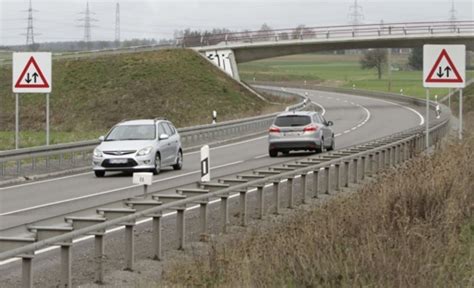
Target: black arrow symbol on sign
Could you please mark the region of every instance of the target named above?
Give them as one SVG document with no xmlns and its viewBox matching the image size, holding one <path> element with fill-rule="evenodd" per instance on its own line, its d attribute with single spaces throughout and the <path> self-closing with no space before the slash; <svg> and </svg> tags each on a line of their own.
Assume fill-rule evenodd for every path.
<svg viewBox="0 0 474 288">
<path fill-rule="evenodd" d="M 443 67 L 439 66 L 439 71 L 437 72 L 437 76 L 440 78 L 444 76 L 444 74 L 442 70 L 442 68 Z"/>
<path fill-rule="evenodd" d="M 33 80 L 35 84 L 37 81 L 37 77 L 39 76 L 36 72 L 32 74 L 32 77 L 35 79 Z"/>
<path fill-rule="evenodd" d="M 30 75 L 31 74 L 27 73 L 27 76 L 25 80 L 27 83 L 30 83 L 32 79 L 31 80 Z"/>
<path fill-rule="evenodd" d="M 449 74 L 452 69 L 448 66 L 444 69 L 445 73 L 446 71 L 447 77 L 449 77 Z"/>
</svg>

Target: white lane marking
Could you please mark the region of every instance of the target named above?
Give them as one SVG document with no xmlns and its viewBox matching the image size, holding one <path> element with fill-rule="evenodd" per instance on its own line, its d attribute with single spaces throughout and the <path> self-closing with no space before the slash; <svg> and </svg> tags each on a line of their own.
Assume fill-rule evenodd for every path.
<svg viewBox="0 0 474 288">
<path fill-rule="evenodd" d="M 90 174 L 94 174 L 91 172 L 86 172 L 84 173 L 76 174 L 68 176 L 63 177 L 44 180 L 26 183 L 0 188 L 0 191 L 27 186 L 45 183 L 61 180 L 76 177 L 85 175 Z M 242 144 L 262 139 L 267 137 L 269 136 L 260 136 L 262 137 L 253 138 L 251 139 L 238 142 L 210 148 L 210 150 L 215 150 L 228 147 Z M 199 149 L 198 151 L 185 153 L 182 155 L 186 156 L 195 154 L 200 153 Z"/>
<path fill-rule="evenodd" d="M 312 103 L 320 107 L 322 111 L 321 114 L 323 117 L 326 113 L 326 109 L 320 104 L 314 101 L 311 101 Z"/>
<path fill-rule="evenodd" d="M 400 104 L 389 101 L 377 99 L 373 99 L 382 102 L 390 103 L 391 104 L 401 107 L 410 111 L 414 113 L 419 116 L 420 120 L 420 121 L 419 125 L 423 125 L 425 121 L 423 115 L 414 109 L 410 107 L 405 106 Z M 367 98 L 366 96 L 365 98 Z M 370 99 L 372 99 L 371 97 Z"/>
<path fill-rule="evenodd" d="M 254 157 L 254 159 L 259 159 L 263 158 L 267 156 L 267 154 L 264 154 Z"/>
<path fill-rule="evenodd" d="M 349 130 L 346 130 L 343 132 L 344 134 L 349 133 L 351 132 L 350 128 Z"/>
<path fill-rule="evenodd" d="M 73 201 L 85 199 L 89 198 L 108 194 L 122 190 L 124 190 L 139 186 L 138 184 L 136 185 L 131 185 L 126 187 L 118 188 L 101 192 L 96 193 L 77 197 L 58 201 L 43 204 L 29 207 L 7 212 L 0 214 L 0 216 L 4 216 L 16 213 L 23 212 L 35 209 L 42 208 L 54 205 L 61 204 Z M 156 183 L 174 179 L 182 177 L 187 176 L 201 172 L 199 169 L 194 171 L 178 175 L 156 180 L 153 181 L 153 183 Z M 222 168 L 233 165 L 242 163 L 245 161 L 235 161 L 237 162 L 228 163 L 210 168 L 212 169 L 210 170 Z"/>
<path fill-rule="evenodd" d="M 85 172 L 77 174 L 62 177 L 44 180 L 33 182 L 32 182 L 10 186 L 2 188 L 0 188 L 0 191 L 7 190 L 12 188 L 16 188 L 20 187 L 27 186 L 35 184 L 44 183 L 71 178 L 85 175 L 90 174 L 92 174 L 92 172 Z"/>
<path fill-rule="evenodd" d="M 342 133 L 339 133 L 334 135 L 336 136 L 334 137 L 338 137 L 342 135 Z"/>
</svg>

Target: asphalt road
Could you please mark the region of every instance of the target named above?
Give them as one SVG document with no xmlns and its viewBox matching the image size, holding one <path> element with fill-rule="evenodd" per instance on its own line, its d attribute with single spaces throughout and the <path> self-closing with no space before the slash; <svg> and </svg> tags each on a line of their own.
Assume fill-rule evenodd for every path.
<svg viewBox="0 0 474 288">
<path fill-rule="evenodd" d="M 0 188 L 0 235 L 5 234 L 1 231 L 15 226 L 33 222 L 39 219 L 45 219 L 71 212 L 84 210 L 88 208 L 120 200 L 141 193 L 141 188 L 131 184 L 131 176 L 118 173 L 110 173 L 104 178 L 95 178 L 92 172 L 88 172 L 74 175 Z M 311 100 L 322 108 L 325 118 L 334 122 L 333 128 L 336 135 L 336 149 L 368 141 L 385 136 L 420 125 L 424 122 L 422 107 L 404 107 L 395 102 L 343 94 L 288 88 L 289 92 L 302 93 L 307 92 Z M 264 166 L 297 158 L 300 154 L 291 154 L 287 157 L 269 158 L 266 136 L 252 139 L 217 147 L 211 149 L 211 177 L 214 178 L 250 169 Z M 151 192 L 164 190 L 190 184 L 199 180 L 200 174 L 199 152 L 184 154 L 184 167 L 182 171 L 165 170 L 154 178 L 154 183 L 150 189 Z"/>
</svg>

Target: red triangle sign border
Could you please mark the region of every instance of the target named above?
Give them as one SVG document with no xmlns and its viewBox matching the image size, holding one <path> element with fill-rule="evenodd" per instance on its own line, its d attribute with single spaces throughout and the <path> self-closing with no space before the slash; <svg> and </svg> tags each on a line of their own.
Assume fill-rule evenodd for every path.
<svg viewBox="0 0 474 288">
<path fill-rule="evenodd" d="M 426 79 L 425 82 L 432 83 L 461 83 L 464 81 L 463 80 L 457 69 L 446 50 L 447 49 L 443 49 L 437 59 Z M 452 69 L 456 77 L 456 79 L 434 79 L 433 76 L 435 73 L 436 69 L 443 58 L 443 57 L 446 58 L 450 68 Z"/>
<path fill-rule="evenodd" d="M 24 68 L 17 81 L 15 85 L 15 88 L 49 88 L 49 85 L 40 68 L 33 56 L 31 56 Z M 43 84 L 21 84 L 21 81 L 27 72 L 29 68 L 32 64 L 36 70 L 37 71 L 40 78 L 43 82 Z"/>
</svg>

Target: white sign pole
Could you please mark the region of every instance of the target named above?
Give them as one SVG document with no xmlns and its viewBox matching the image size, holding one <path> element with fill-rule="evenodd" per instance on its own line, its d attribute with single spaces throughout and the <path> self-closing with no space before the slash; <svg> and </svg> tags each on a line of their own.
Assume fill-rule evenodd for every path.
<svg viewBox="0 0 474 288">
<path fill-rule="evenodd" d="M 204 145 L 201 149 L 201 182 L 209 182 L 210 180 L 210 166 L 209 151 L 209 147 L 208 145 Z"/>
<path fill-rule="evenodd" d="M 462 136 L 463 128 L 463 89 L 460 89 L 459 92 L 459 139 L 462 140 L 463 134 Z"/>
<path fill-rule="evenodd" d="M 426 89 L 426 148 L 429 148 L 429 89 Z"/>
<path fill-rule="evenodd" d="M 19 149 L 19 97 L 17 92 L 15 95 L 15 149 Z"/>
<path fill-rule="evenodd" d="M 46 95 L 46 145 L 49 145 L 50 143 L 50 114 L 49 116 L 50 110 L 49 108 L 50 104 L 50 95 L 48 92 Z"/>
</svg>

